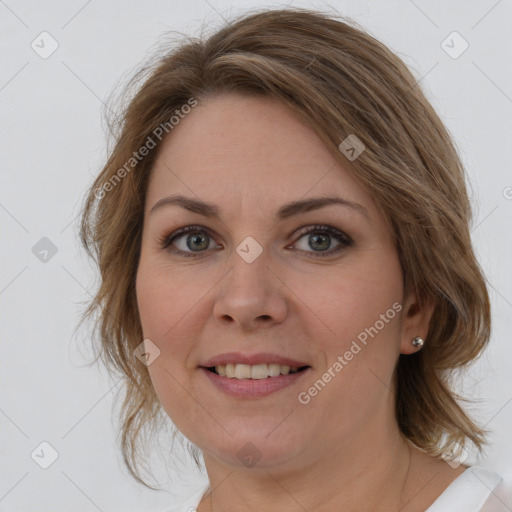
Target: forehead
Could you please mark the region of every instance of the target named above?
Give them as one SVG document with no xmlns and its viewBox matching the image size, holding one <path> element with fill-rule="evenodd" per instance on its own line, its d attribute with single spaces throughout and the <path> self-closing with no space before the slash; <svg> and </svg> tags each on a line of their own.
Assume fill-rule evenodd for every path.
<svg viewBox="0 0 512 512">
<path fill-rule="evenodd" d="M 336 192 L 344 197 L 363 202 L 370 207 L 371 199 L 360 185 L 331 154 L 314 131 L 299 120 L 275 99 L 234 94 L 222 94 L 205 99 L 177 124 L 164 141 L 154 166 L 148 191 L 148 203 L 154 202 L 167 193 L 186 193 L 220 202 L 252 201 L 258 208 L 312 195 L 331 195 Z"/>
</svg>

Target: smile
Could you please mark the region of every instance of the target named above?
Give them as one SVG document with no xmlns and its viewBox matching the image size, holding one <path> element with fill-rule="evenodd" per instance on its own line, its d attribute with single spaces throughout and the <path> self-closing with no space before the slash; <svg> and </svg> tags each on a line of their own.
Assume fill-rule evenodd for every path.
<svg viewBox="0 0 512 512">
<path fill-rule="evenodd" d="M 307 366 L 295 368 L 273 364 L 243 365 L 230 364 L 213 367 L 201 367 L 199 368 L 208 379 L 210 383 L 216 388 L 229 396 L 241 399 L 253 399 L 263 397 L 269 395 L 293 385 L 297 381 L 302 379 L 304 375 L 308 374 L 312 371 L 311 367 Z M 223 371 L 228 375 L 221 375 L 218 371 Z M 252 377 L 253 373 L 254 370 L 256 377 Z"/>
<path fill-rule="evenodd" d="M 310 367 L 307 366 L 299 367 L 292 367 L 275 363 L 264 364 L 249 365 L 245 364 L 232 364 L 220 365 L 208 368 L 211 371 L 222 377 L 241 379 L 257 379 L 255 380 L 277 377 L 280 375 L 284 375 L 293 374 Z"/>
</svg>

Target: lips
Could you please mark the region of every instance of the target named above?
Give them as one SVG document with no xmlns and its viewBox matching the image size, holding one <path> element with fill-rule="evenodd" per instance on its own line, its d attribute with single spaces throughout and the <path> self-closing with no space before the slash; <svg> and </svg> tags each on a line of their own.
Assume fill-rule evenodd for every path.
<svg viewBox="0 0 512 512">
<path fill-rule="evenodd" d="M 217 374 L 203 367 L 199 371 L 216 390 L 220 390 L 223 394 L 241 400 L 254 399 L 259 399 L 278 392 L 279 391 L 291 388 L 312 371 L 310 367 L 304 370 L 293 373 L 260 379 L 244 378 L 240 379 L 236 378 L 229 378 Z M 209 393 L 210 385 L 207 392 L 206 388 L 204 393 Z"/>
<path fill-rule="evenodd" d="M 278 364 L 281 366 L 288 366 L 292 368 L 299 368 L 309 366 L 307 362 L 296 360 L 273 353 L 265 352 L 250 354 L 244 354 L 237 352 L 231 352 L 218 355 L 200 364 L 199 366 L 206 368 L 230 364 L 256 365 L 261 364 Z"/>
</svg>

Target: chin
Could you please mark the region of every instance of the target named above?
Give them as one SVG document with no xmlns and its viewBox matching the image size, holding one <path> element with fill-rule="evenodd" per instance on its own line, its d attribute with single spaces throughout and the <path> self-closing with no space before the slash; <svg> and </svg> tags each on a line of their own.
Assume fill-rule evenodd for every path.
<svg viewBox="0 0 512 512">
<path fill-rule="evenodd" d="M 274 432 L 269 437 L 266 429 L 264 434 L 249 428 L 245 434 L 242 430 L 237 431 L 237 435 L 232 437 L 225 436 L 223 440 L 210 440 L 201 446 L 206 462 L 209 456 L 220 459 L 230 466 L 258 470 L 295 465 L 304 445 L 297 440 L 285 435 L 279 435 Z"/>
</svg>

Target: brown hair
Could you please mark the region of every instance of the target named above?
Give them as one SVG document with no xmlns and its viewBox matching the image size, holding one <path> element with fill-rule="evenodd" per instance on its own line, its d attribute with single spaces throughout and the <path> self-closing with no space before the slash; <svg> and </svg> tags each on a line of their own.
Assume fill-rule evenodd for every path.
<svg viewBox="0 0 512 512">
<path fill-rule="evenodd" d="M 420 304 L 432 299 L 436 303 L 424 349 L 412 356 L 400 355 L 396 371 L 396 417 L 404 437 L 436 457 L 454 442 L 464 447 L 469 440 L 482 450 L 485 431 L 477 426 L 460 407 L 451 380 L 455 369 L 464 367 L 482 353 L 490 335 L 490 307 L 485 281 L 473 252 L 469 229 L 471 213 L 462 166 L 450 136 L 409 70 L 397 56 L 355 24 L 339 17 L 299 8 L 259 12 L 241 17 L 204 40 L 189 39 L 157 56 L 157 61 L 140 70 L 128 85 L 138 89 L 118 118 L 115 146 L 87 195 L 81 225 L 80 237 L 89 255 L 96 258 L 101 275 L 100 287 L 82 319 L 98 314 L 100 356 L 108 368 L 118 371 L 123 378 L 125 395 L 121 413 L 123 458 L 132 476 L 145 485 L 138 473 L 140 437 L 147 426 L 156 422 L 162 409 L 151 383 L 147 367 L 134 356 L 134 349 L 143 341 L 135 288 L 148 179 L 160 145 L 127 167 L 127 163 L 161 125 L 169 132 L 173 129 L 169 120 L 182 106 L 221 91 L 270 96 L 282 102 L 314 130 L 339 161 L 369 191 L 392 225 L 403 271 L 405 291 L 415 291 Z M 365 151 L 350 163 L 337 147 L 351 133 L 365 144 Z M 191 448 L 197 463 L 197 449 Z"/>
</svg>

